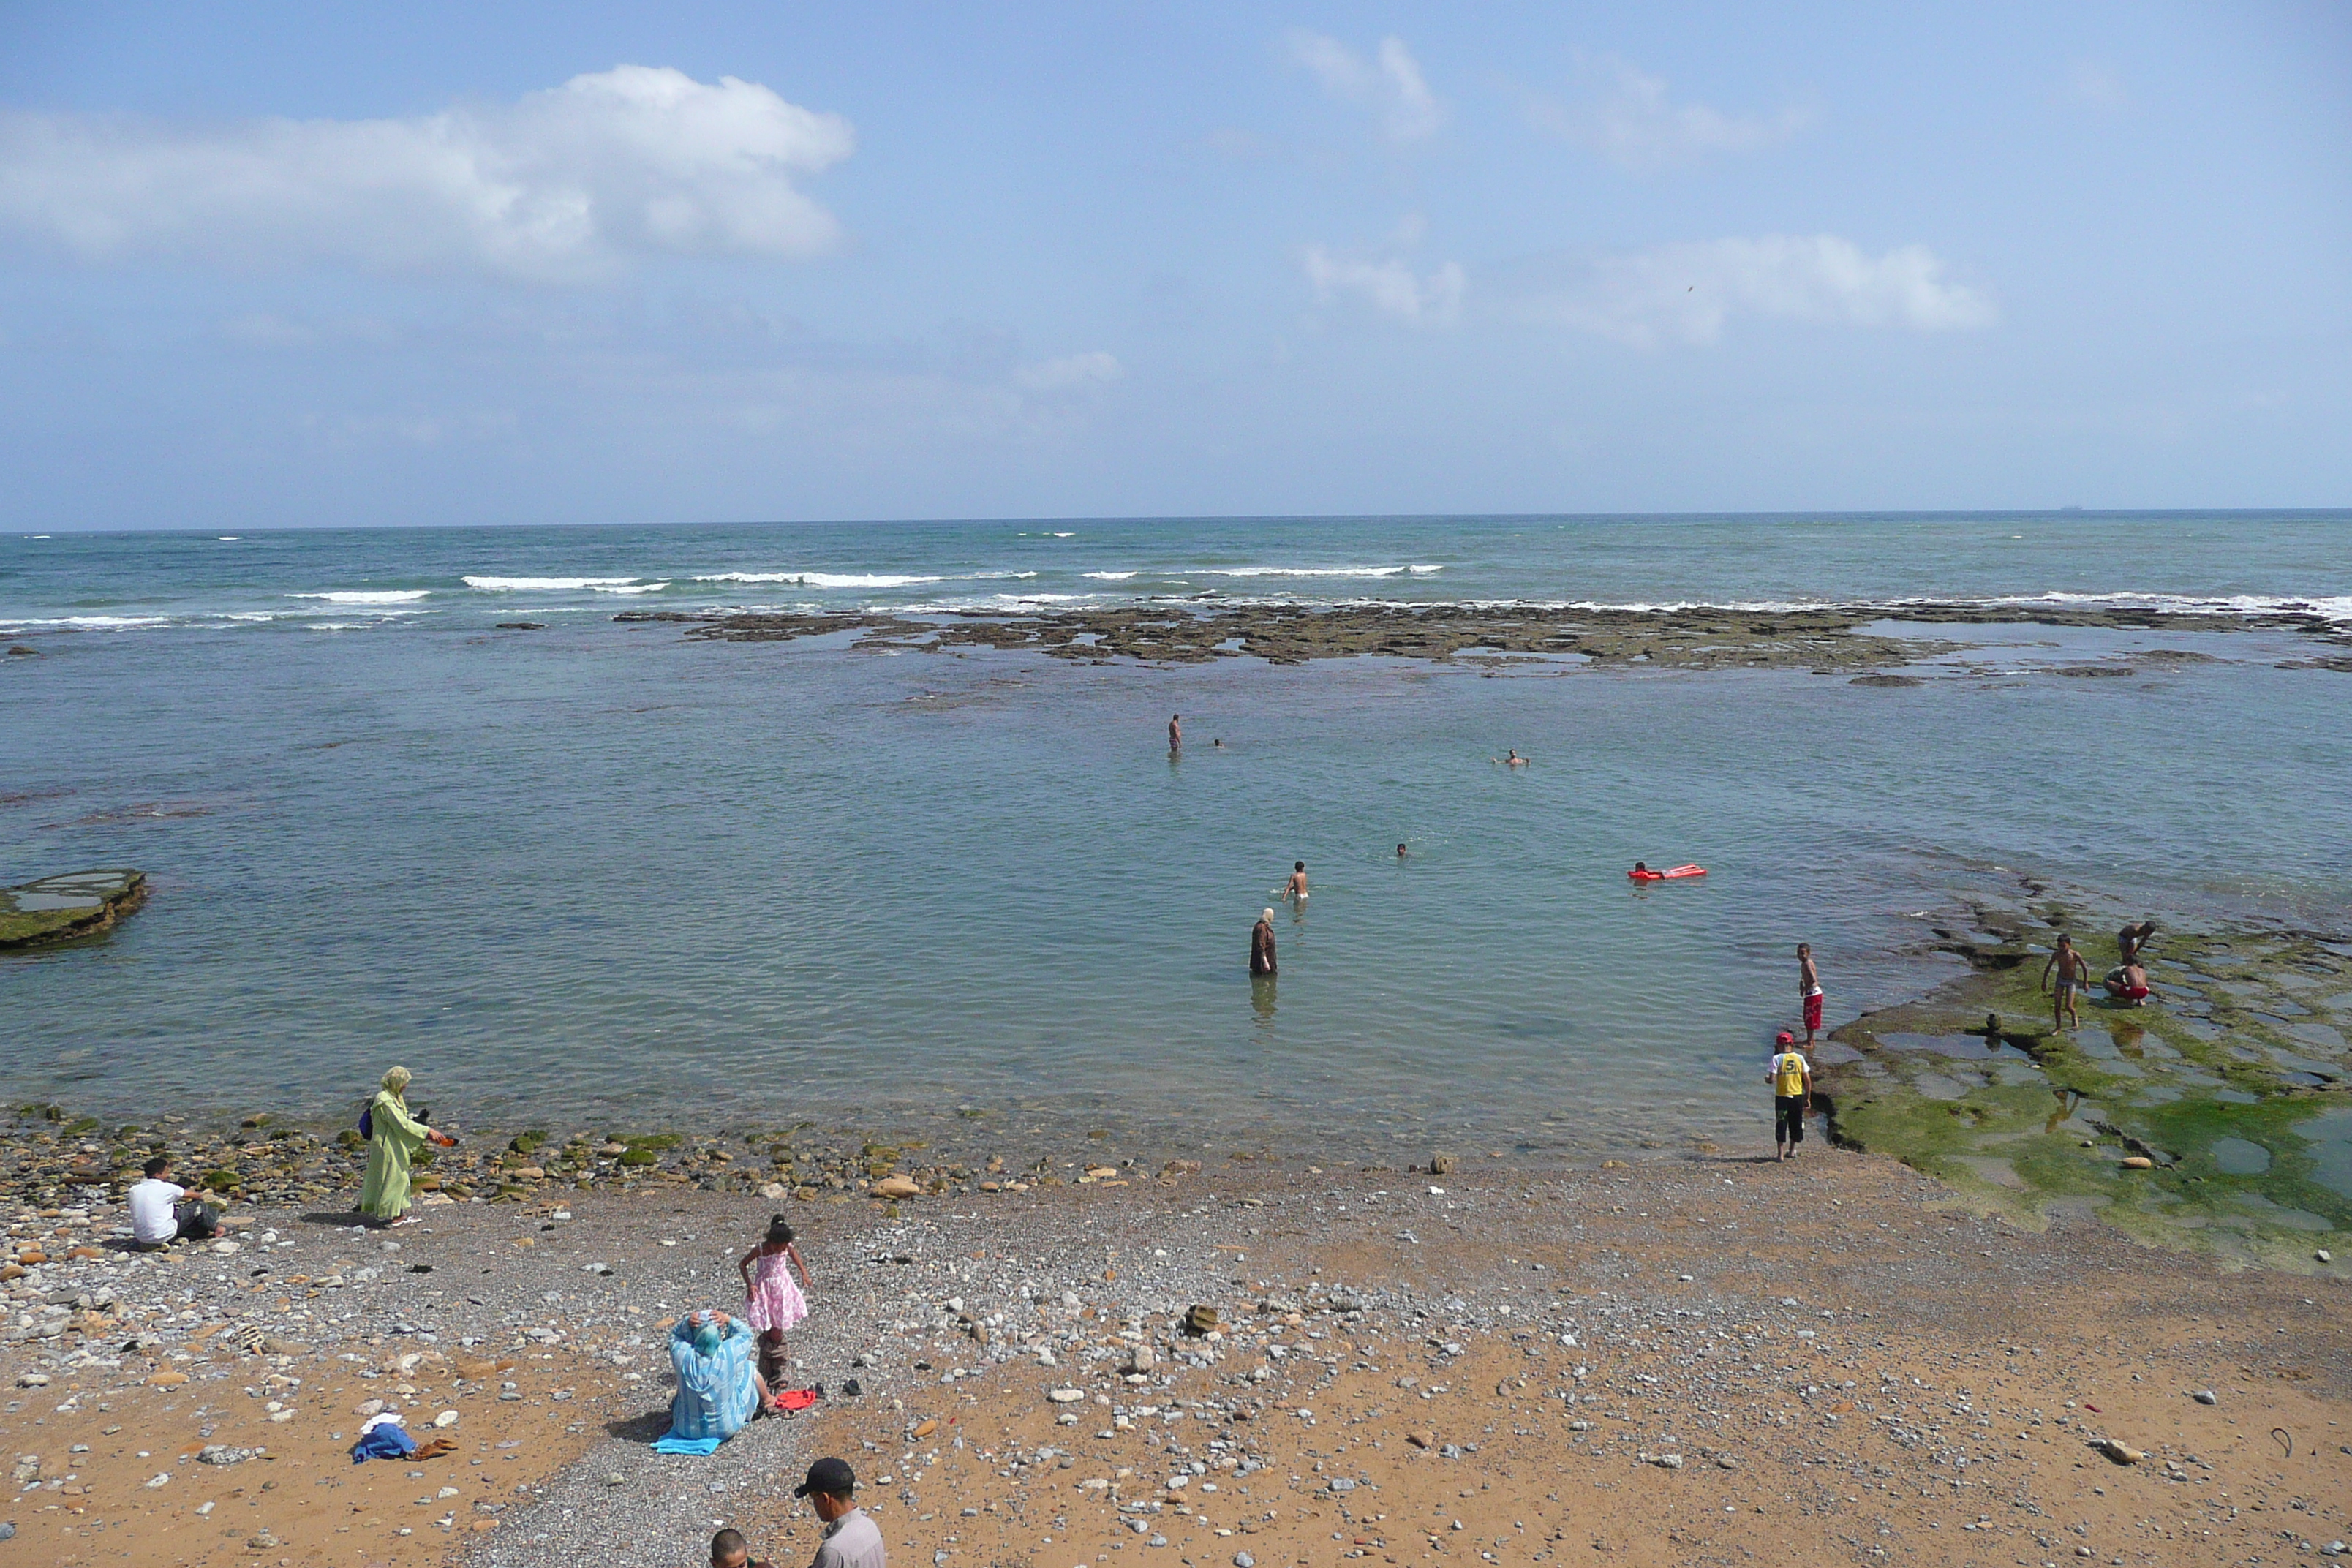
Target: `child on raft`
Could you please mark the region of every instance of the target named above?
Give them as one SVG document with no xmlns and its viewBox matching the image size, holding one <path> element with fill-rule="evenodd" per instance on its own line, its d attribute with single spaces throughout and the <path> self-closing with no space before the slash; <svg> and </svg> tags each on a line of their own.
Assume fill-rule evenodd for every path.
<svg viewBox="0 0 2352 1568">
<path fill-rule="evenodd" d="M 785 1366 L 783 1342 L 785 1332 L 809 1315 L 803 1293 L 791 1275 L 796 1268 L 802 1279 L 814 1288 L 804 1263 L 794 1246 L 795 1231 L 782 1214 L 772 1215 L 761 1242 L 738 1260 L 746 1290 L 745 1320 L 758 1333 L 761 1376 L 774 1388 Z"/>
</svg>

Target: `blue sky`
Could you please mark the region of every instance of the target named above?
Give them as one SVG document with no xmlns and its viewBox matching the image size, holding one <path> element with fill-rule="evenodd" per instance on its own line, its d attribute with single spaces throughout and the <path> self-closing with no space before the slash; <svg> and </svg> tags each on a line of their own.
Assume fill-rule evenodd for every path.
<svg viewBox="0 0 2352 1568">
<path fill-rule="evenodd" d="M 1061 515 L 2352 504 L 2352 9 L 2340 5 L 1426 7 L 111 5 L 0 5 L 0 521 L 39 529 Z"/>
</svg>

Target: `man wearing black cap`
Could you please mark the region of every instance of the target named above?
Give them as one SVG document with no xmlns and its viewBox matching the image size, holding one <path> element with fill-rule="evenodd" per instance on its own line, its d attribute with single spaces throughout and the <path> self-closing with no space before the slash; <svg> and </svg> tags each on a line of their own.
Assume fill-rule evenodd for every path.
<svg viewBox="0 0 2352 1568">
<path fill-rule="evenodd" d="M 856 1484 L 851 1466 L 838 1458 L 825 1458 L 814 1462 L 793 1496 L 808 1499 L 826 1530 L 811 1568 L 887 1568 L 886 1549 L 877 1526 L 852 1500 Z"/>
</svg>

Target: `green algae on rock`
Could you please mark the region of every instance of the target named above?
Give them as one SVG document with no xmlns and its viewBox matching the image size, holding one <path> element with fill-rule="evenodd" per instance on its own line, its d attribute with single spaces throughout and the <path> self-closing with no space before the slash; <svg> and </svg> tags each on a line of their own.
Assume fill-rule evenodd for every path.
<svg viewBox="0 0 2352 1568">
<path fill-rule="evenodd" d="M 2312 1270 L 2314 1248 L 2352 1227 L 2352 1063 L 2330 1016 L 2352 1024 L 2352 945 L 2302 932 L 2163 933 L 2144 959 L 2155 993 L 2145 1007 L 2116 1004 L 2097 992 L 2082 999 L 2080 1028 L 2053 1029 L 2040 975 L 2056 929 L 2072 929 L 2095 975 L 2115 961 L 2115 938 L 2085 936 L 2072 910 L 2049 906 L 2030 916 L 1978 910 L 1975 932 L 1938 930 L 1937 945 L 1967 960 L 1970 971 L 1922 999 L 1866 1015 L 1833 1032 L 1819 1070 L 1840 1141 L 1892 1155 L 1953 1185 L 1965 1203 L 2038 1227 L 2053 1214 L 2095 1215 L 2147 1243 L 2204 1249 L 2230 1261 Z"/>
<path fill-rule="evenodd" d="M 0 890 L 0 949 L 82 938 L 109 929 L 121 916 L 137 908 L 147 897 L 147 879 L 142 871 L 126 868 L 99 868 L 53 876 Z"/>
<path fill-rule="evenodd" d="M 1256 657 L 1276 664 L 1366 656 L 1445 660 L 1556 659 L 1605 666 L 1687 668 L 1808 668 L 1822 674 L 1909 663 L 1954 652 L 1962 645 L 1875 631 L 1882 623 L 2064 626 L 2114 629 L 2190 631 L 2290 630 L 2329 644 L 2352 641 L 2342 627 L 2313 611 L 2242 615 L 2127 608 L 1927 603 L 1768 610 L 1703 606 L 1637 608 L 1570 604 L 1273 603 L 1236 605 L 1191 601 L 1014 613 L 986 611 L 831 613 L 625 611 L 615 622 L 681 624 L 691 640 L 782 642 L 854 630 L 858 649 L 936 652 L 973 646 L 1035 652 L 1077 662 L 1204 663 L 1217 658 Z M 2098 676 L 2132 673 L 2126 666 L 2100 666 L 2079 670 Z M 1900 685 L 1904 678 L 1864 675 L 1866 685 Z M 2179 650 L 2154 650 L 2156 662 L 2179 662 Z"/>
</svg>

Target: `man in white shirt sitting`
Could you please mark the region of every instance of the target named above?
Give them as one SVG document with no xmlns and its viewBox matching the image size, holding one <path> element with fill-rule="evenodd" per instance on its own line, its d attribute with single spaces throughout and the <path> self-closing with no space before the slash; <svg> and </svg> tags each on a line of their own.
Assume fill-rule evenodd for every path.
<svg viewBox="0 0 2352 1568">
<path fill-rule="evenodd" d="M 135 1243 L 141 1250 L 153 1250 L 180 1238 L 204 1239 L 214 1235 L 217 1227 L 217 1214 L 190 1191 L 169 1181 L 172 1164 L 168 1156 L 155 1154 L 142 1166 L 145 1179 L 130 1187 L 129 1201 Z"/>
</svg>

